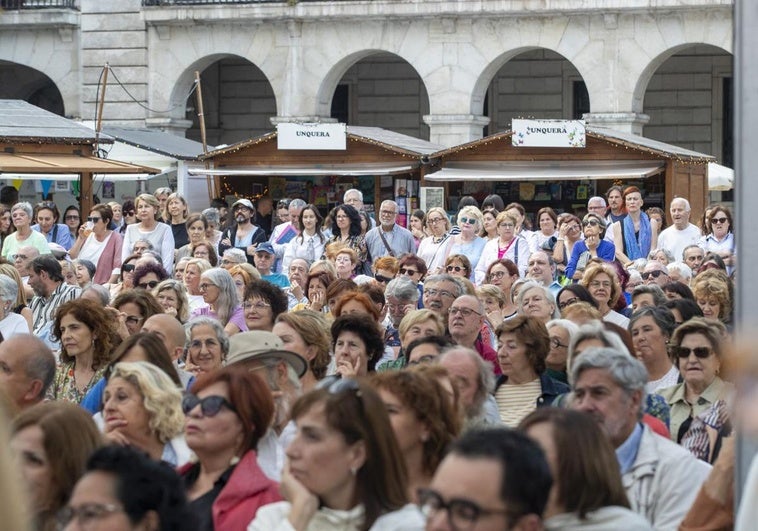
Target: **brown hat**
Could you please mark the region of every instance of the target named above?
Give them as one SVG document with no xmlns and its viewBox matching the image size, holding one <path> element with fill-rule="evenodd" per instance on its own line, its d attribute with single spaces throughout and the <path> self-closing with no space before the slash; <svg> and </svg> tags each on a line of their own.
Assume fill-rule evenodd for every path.
<svg viewBox="0 0 758 531">
<path fill-rule="evenodd" d="M 295 371 L 299 378 L 303 376 L 308 368 L 308 361 L 297 353 L 283 349 L 283 344 L 280 338 L 271 332 L 265 331 L 249 331 L 239 333 L 230 337 L 230 347 L 226 362 L 227 366 L 239 362 L 250 360 L 266 360 L 271 359 L 287 362 Z"/>
</svg>

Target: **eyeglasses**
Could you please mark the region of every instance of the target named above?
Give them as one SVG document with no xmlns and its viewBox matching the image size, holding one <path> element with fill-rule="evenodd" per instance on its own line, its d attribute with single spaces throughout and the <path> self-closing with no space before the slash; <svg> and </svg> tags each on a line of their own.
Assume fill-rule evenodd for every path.
<svg viewBox="0 0 758 531">
<path fill-rule="evenodd" d="M 610 288 L 612 287 L 612 283 L 608 281 L 593 281 L 588 285 L 592 288 Z"/>
<path fill-rule="evenodd" d="M 501 223 L 497 225 L 499 226 L 497 227 L 512 229 L 516 226 L 512 223 Z"/>
<path fill-rule="evenodd" d="M 573 297 L 559 303 L 558 305 L 561 310 L 579 301 L 579 297 Z"/>
<path fill-rule="evenodd" d="M 197 339 L 190 342 L 188 349 L 194 352 L 199 352 L 204 345 L 207 350 L 211 350 L 215 348 L 221 348 L 219 343 L 216 339 L 209 338 L 204 341 Z"/>
<path fill-rule="evenodd" d="M 667 273 L 661 270 L 656 270 L 654 271 L 641 273 L 641 277 L 645 280 L 646 280 L 651 276 L 655 279 L 659 278 L 662 275 L 667 275 Z"/>
<path fill-rule="evenodd" d="M 696 347 L 691 349 L 686 347 L 678 346 L 673 346 L 669 348 L 672 355 L 678 358 L 688 358 L 692 352 L 695 356 L 700 359 L 705 359 L 709 357 L 712 353 L 711 348 L 707 347 Z"/>
<path fill-rule="evenodd" d="M 561 343 L 559 339 L 557 338 L 551 338 L 550 341 L 552 347 L 555 348 L 559 348 L 564 347 L 562 348 L 566 348 L 570 345 Z"/>
<path fill-rule="evenodd" d="M 396 213 L 397 212 L 393 211 L 380 210 L 380 215 L 385 215 L 387 216 L 396 215 Z"/>
<path fill-rule="evenodd" d="M 428 218 L 428 223 L 431 224 L 436 224 L 442 222 L 444 218 L 439 217 L 441 218 L 429 219 Z"/>
<path fill-rule="evenodd" d="M 583 220 L 582 225 L 583 227 L 592 226 L 590 227 L 595 227 L 600 225 L 598 221 L 593 219 L 588 220 L 584 221 Z"/>
<path fill-rule="evenodd" d="M 132 316 L 126 316 L 125 320 L 127 324 L 138 325 L 144 320 L 144 317 Z"/>
<path fill-rule="evenodd" d="M 243 308 L 246 310 L 254 310 L 258 312 L 265 311 L 266 308 L 270 308 L 271 304 L 261 301 L 259 301 L 254 303 L 248 302 L 243 303 Z"/>
<path fill-rule="evenodd" d="M 419 273 L 419 271 L 413 269 L 401 268 L 400 268 L 399 272 L 401 275 L 405 275 L 412 276 Z"/>
<path fill-rule="evenodd" d="M 128 210 L 130 211 L 125 211 L 122 213 L 126 216 L 133 216 L 135 215 L 135 211 L 133 210 Z"/>
<path fill-rule="evenodd" d="M 152 289 L 156 287 L 159 283 L 159 281 L 152 280 L 154 281 L 150 281 L 143 283 L 139 283 L 138 286 L 139 288 L 147 290 L 148 289 Z"/>
<path fill-rule="evenodd" d="M 14 260 L 21 259 L 19 260 L 24 260 L 28 259 L 28 256 L 23 254 L 15 254 L 10 257 Z"/>
<path fill-rule="evenodd" d="M 134 271 L 136 266 L 133 264 L 123 264 L 121 267 L 122 272 L 132 272 Z"/>
<path fill-rule="evenodd" d="M 493 277 L 495 279 L 504 277 L 506 274 L 506 272 L 502 271 L 494 271 L 496 272 L 491 272 L 489 276 L 492 280 Z"/>
<path fill-rule="evenodd" d="M 65 220 L 70 221 L 75 221 L 80 219 L 81 218 L 77 215 L 66 215 L 65 218 Z"/>
<path fill-rule="evenodd" d="M 102 219 L 103 218 L 97 217 L 88 217 L 87 220 L 89 222 L 96 223 Z"/>
<path fill-rule="evenodd" d="M 460 272 L 464 270 L 465 270 L 465 268 L 458 266 L 447 266 L 446 270 L 448 273 L 451 272 Z"/>
<path fill-rule="evenodd" d="M 380 283 L 387 283 L 392 280 L 393 280 L 393 277 L 388 277 L 378 274 L 377 273 L 374 277 L 375 280 Z"/>
<path fill-rule="evenodd" d="M 80 528 L 90 528 L 95 521 L 113 513 L 125 511 L 122 507 L 112 504 L 97 504 L 94 503 L 81 505 L 77 508 L 67 506 L 61 509 L 57 515 L 58 529 L 62 529 L 67 528 L 72 521 L 76 519 Z"/>
<path fill-rule="evenodd" d="M 423 290 L 425 295 L 434 296 L 449 297 L 453 298 L 457 297 L 451 292 L 446 290 L 432 288 Z"/>
<path fill-rule="evenodd" d="M 215 417 L 224 406 L 231 411 L 237 413 L 236 409 L 228 400 L 221 396 L 217 395 L 208 396 L 202 399 L 193 394 L 186 394 L 182 400 L 182 409 L 185 415 L 187 415 L 200 404 L 202 416 L 207 417 Z"/>
<path fill-rule="evenodd" d="M 459 223 L 464 224 L 469 224 L 474 225 L 476 224 L 478 220 L 476 218 L 472 218 L 462 217 L 459 219 Z"/>
<path fill-rule="evenodd" d="M 334 217 L 337 219 L 348 219 L 348 216 L 344 215 L 338 215 Z"/>
<path fill-rule="evenodd" d="M 724 218 L 713 218 L 711 219 L 711 223 L 720 224 L 724 223 L 728 221 L 728 218 L 726 217 L 722 217 Z"/>
<path fill-rule="evenodd" d="M 201 291 L 205 291 L 210 287 L 217 287 L 213 284 L 209 283 L 201 283 L 200 285 L 199 283 L 198 289 Z"/>
<path fill-rule="evenodd" d="M 401 304 L 397 305 L 387 303 L 387 308 L 390 313 L 401 312 L 406 313 L 411 310 L 415 306 L 412 304 Z"/>
<path fill-rule="evenodd" d="M 430 489 L 418 489 L 417 494 L 419 502 L 419 507 L 423 515 L 428 519 L 433 517 L 439 510 L 446 510 L 448 522 L 452 529 L 459 530 L 470 529 L 475 526 L 480 517 L 500 514 L 508 516 L 510 511 L 503 509 L 486 509 L 481 507 L 472 501 L 458 498 L 453 498 L 446 502 L 438 492 Z"/>
<path fill-rule="evenodd" d="M 481 313 L 469 308 L 456 307 L 452 307 L 448 310 L 450 315 L 456 315 L 460 313 L 464 318 L 467 318 L 474 314 L 481 316 Z"/>
<path fill-rule="evenodd" d="M 427 354 L 422 356 L 415 360 L 407 362 L 409 366 L 413 366 L 423 364 L 428 364 L 433 362 L 433 361 L 438 357 L 430 354 Z"/>
</svg>

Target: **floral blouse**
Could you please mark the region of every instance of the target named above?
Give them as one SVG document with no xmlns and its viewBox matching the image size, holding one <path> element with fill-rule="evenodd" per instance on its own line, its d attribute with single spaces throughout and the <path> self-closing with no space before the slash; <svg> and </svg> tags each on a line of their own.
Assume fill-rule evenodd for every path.
<svg viewBox="0 0 758 531">
<path fill-rule="evenodd" d="M 80 392 L 77 388 L 74 374 L 75 359 L 67 363 L 59 363 L 57 367 L 53 383 L 46 393 L 46 399 L 50 400 L 71 402 L 79 405 L 89 391 L 104 375 L 107 364 L 104 365 L 96 371 L 84 390 Z"/>
</svg>

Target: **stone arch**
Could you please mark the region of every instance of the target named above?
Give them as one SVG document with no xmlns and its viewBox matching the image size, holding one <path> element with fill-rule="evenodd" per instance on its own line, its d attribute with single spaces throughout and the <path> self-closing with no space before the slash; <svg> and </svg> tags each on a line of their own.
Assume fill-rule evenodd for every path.
<svg viewBox="0 0 758 531">
<path fill-rule="evenodd" d="M 354 119 L 349 121 L 353 125 L 361 125 L 383 127 L 415 136 L 428 138 L 428 128 L 421 118 L 429 112 L 430 99 L 425 80 L 414 65 L 400 54 L 386 50 L 373 48 L 356 51 L 337 60 L 326 73 L 317 91 L 317 116 L 331 116 L 336 92 L 341 82 L 358 87 L 358 94 L 356 98 L 362 100 L 362 105 L 358 106 L 366 112 L 356 111 Z M 382 101 L 393 102 L 383 107 Z M 418 114 L 418 119 L 412 118 L 410 114 Z M 387 69 L 386 75 L 380 72 Z"/>
<path fill-rule="evenodd" d="M 63 96 L 53 80 L 44 73 L 30 67 L 21 64 L 0 60 L 0 99 L 20 99 L 61 116 L 65 116 L 65 107 Z"/>
<path fill-rule="evenodd" d="M 271 130 L 270 117 L 276 115 L 277 107 L 277 97 L 269 78 L 264 71 L 248 59 L 235 54 L 219 53 L 205 56 L 188 65 L 177 78 L 170 96 L 171 117 L 194 122 L 187 132 L 187 138 L 199 139 L 198 123 L 196 113 L 187 111 L 195 107 L 195 97 L 187 98 L 195 80 L 195 71 L 200 71 L 208 142 L 212 144 L 230 144 Z M 223 123 L 222 116 L 225 106 L 230 112 L 225 113 L 230 124 Z M 214 70 L 211 77 L 209 70 Z M 230 105 L 235 109 L 233 114 Z"/>
</svg>

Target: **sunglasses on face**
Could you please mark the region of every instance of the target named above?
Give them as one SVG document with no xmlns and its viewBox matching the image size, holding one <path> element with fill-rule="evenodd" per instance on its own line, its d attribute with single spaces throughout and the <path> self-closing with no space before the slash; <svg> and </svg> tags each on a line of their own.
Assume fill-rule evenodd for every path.
<svg viewBox="0 0 758 531">
<path fill-rule="evenodd" d="M 88 217 L 87 220 L 89 222 L 96 223 L 102 219 L 99 217 Z"/>
<path fill-rule="evenodd" d="M 599 226 L 599 224 L 597 220 L 591 219 L 592 220 L 587 220 L 582 222 L 582 226 L 585 227 L 592 226 L 590 227 L 595 227 Z"/>
<path fill-rule="evenodd" d="M 135 265 L 133 264 L 124 264 L 123 266 L 122 264 L 121 270 L 124 272 L 133 272 L 135 269 Z"/>
<path fill-rule="evenodd" d="M 671 352 L 675 357 L 680 358 L 688 358 L 692 352 L 695 356 L 700 359 L 706 359 L 711 355 L 712 351 L 709 347 L 696 347 L 691 349 L 686 347 L 676 346 L 671 348 Z"/>
<path fill-rule="evenodd" d="M 77 215 L 66 215 L 65 218 L 65 220 L 70 221 L 76 221 L 80 219 L 81 218 Z"/>
<path fill-rule="evenodd" d="M 214 395 L 208 396 L 202 399 L 193 394 L 186 394 L 182 400 L 182 409 L 185 415 L 187 415 L 199 405 L 203 416 L 206 417 L 212 417 L 218 414 L 224 406 L 225 407 L 235 413 L 237 412 L 234 406 L 222 396 Z"/>
<path fill-rule="evenodd" d="M 646 280 L 651 276 L 655 279 L 659 278 L 662 274 L 666 274 L 664 271 L 660 270 L 654 270 L 656 271 L 648 272 L 643 272 L 641 275 L 644 281 L 645 280 Z"/>
<path fill-rule="evenodd" d="M 138 286 L 139 288 L 147 290 L 148 289 L 152 289 L 156 287 L 159 283 L 159 281 L 152 280 L 154 281 L 143 282 L 145 283 L 139 283 Z"/>
<path fill-rule="evenodd" d="M 374 277 L 377 282 L 382 283 L 387 283 L 392 280 L 393 280 L 393 277 L 388 277 L 378 274 Z"/>
<path fill-rule="evenodd" d="M 475 225 L 477 222 L 478 221 L 474 218 L 463 217 L 459 219 L 461 224 L 466 224 Z"/>
<path fill-rule="evenodd" d="M 728 218 L 724 217 L 722 218 L 713 218 L 711 219 L 711 223 L 716 224 L 720 224 L 724 223 L 728 221 Z"/>
<path fill-rule="evenodd" d="M 133 210 L 128 210 L 130 211 L 125 211 L 122 213 L 126 216 L 133 216 L 135 215 L 135 211 Z"/>
<path fill-rule="evenodd" d="M 417 270 L 402 268 L 398 271 L 401 275 L 405 275 L 412 276 L 418 273 L 418 271 Z"/>
<path fill-rule="evenodd" d="M 458 272 L 465 271 L 465 268 L 458 266 L 447 266 L 446 270 L 448 273 L 451 272 Z"/>
</svg>

